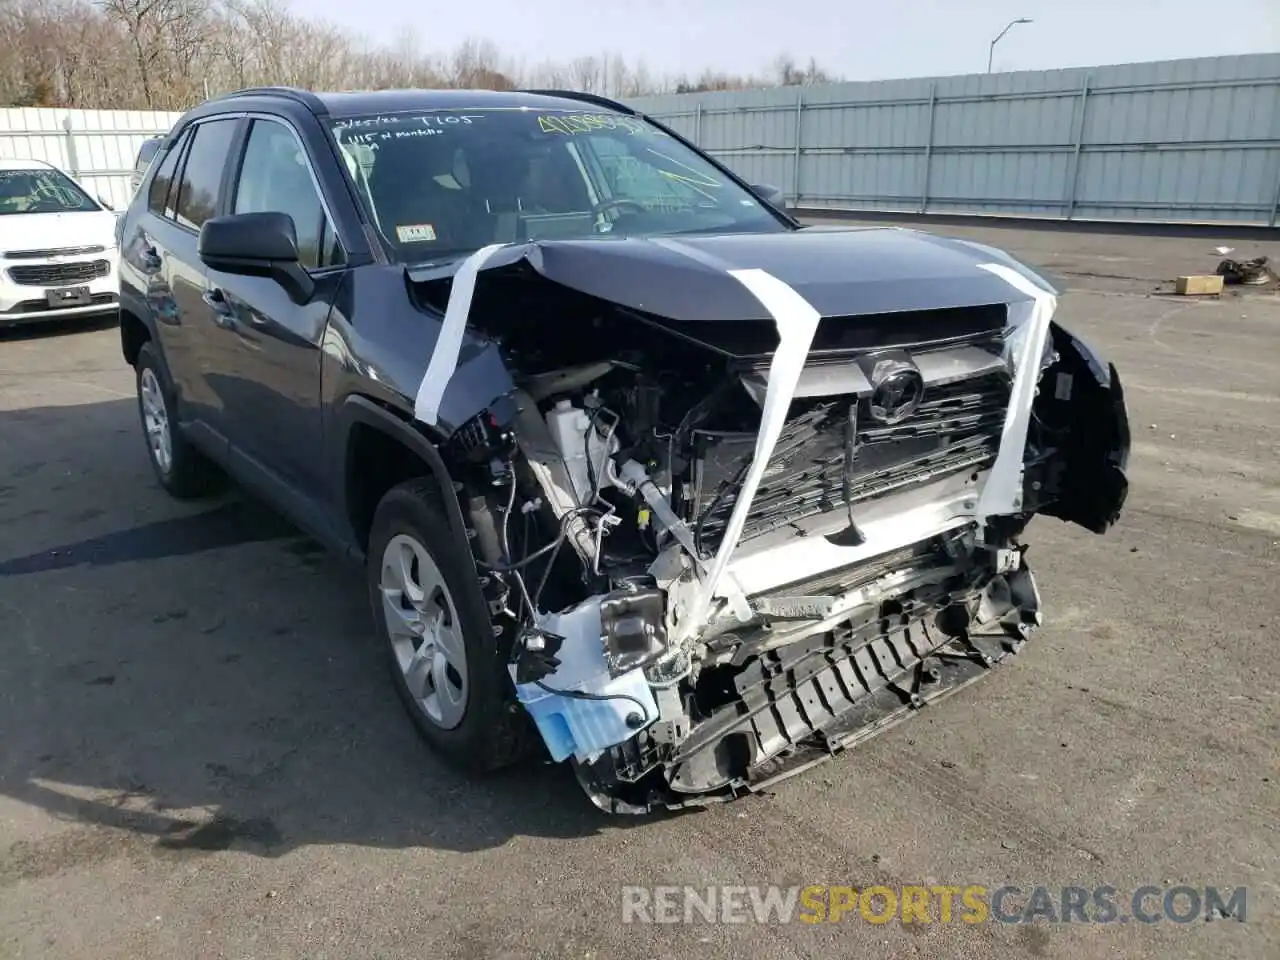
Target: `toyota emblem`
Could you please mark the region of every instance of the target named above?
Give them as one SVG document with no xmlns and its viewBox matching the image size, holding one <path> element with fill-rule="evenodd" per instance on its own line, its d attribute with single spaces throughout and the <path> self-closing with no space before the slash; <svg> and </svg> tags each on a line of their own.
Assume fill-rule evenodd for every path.
<svg viewBox="0 0 1280 960">
<path fill-rule="evenodd" d="M 896 424 L 910 417 L 918 407 L 924 395 L 924 381 L 918 369 L 911 362 L 895 360 L 885 360 L 876 363 L 872 376 L 872 392 L 870 400 L 870 416 L 874 421 L 887 425 Z"/>
</svg>

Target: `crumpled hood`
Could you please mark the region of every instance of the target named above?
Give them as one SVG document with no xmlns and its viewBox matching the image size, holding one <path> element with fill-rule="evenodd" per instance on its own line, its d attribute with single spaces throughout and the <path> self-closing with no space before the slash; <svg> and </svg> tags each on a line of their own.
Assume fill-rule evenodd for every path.
<svg viewBox="0 0 1280 960">
<path fill-rule="evenodd" d="M 452 280 L 440 335 L 430 354 L 427 372 L 413 391 L 416 419 L 448 432 L 474 413 L 475 397 L 445 396 L 468 335 L 472 300 L 477 288 L 502 271 L 530 270 L 547 281 L 653 317 L 679 334 L 743 357 L 758 353 L 753 347 L 713 346 L 732 331 L 741 333 L 743 322 L 778 332 L 777 319 L 744 277 L 779 286 L 816 316 L 857 324 L 860 318 L 902 312 L 1019 304 L 1024 316 L 1034 302 L 1057 293 L 1044 279 L 1002 251 L 979 244 L 896 228 L 854 228 L 846 229 L 804 229 L 777 233 L 586 238 L 489 245 L 463 258 L 405 268 L 411 283 Z M 494 345 L 485 337 L 471 337 L 466 363 L 482 363 L 494 392 L 484 391 L 487 399 L 512 386 Z"/>
<path fill-rule="evenodd" d="M 1003 253 L 977 244 L 899 228 L 853 228 L 758 234 L 691 235 L 652 238 L 608 237 L 534 242 L 509 246 L 494 253 L 483 266 L 486 271 L 524 261 L 545 278 L 607 301 L 681 322 L 773 320 L 758 300 L 729 271 L 760 269 L 795 289 L 823 318 L 1007 303 L 1022 298 L 1009 284 L 979 265 L 997 260 L 1025 274 L 1036 286 L 1051 289 L 1045 281 Z"/>
<path fill-rule="evenodd" d="M 47 250 L 61 248 L 91 246 L 114 247 L 117 216 L 112 210 L 57 213 L 25 213 L 0 215 L 0 252 L 23 250 Z"/>
</svg>

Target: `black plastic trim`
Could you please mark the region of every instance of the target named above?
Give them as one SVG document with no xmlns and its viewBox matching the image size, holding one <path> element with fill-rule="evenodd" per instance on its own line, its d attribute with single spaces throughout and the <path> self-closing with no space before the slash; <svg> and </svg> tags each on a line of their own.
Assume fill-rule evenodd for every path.
<svg viewBox="0 0 1280 960">
<path fill-rule="evenodd" d="M 430 467 L 433 478 L 438 485 L 450 529 L 466 542 L 466 527 L 453 485 L 453 480 L 443 459 L 435 446 L 409 423 L 396 414 L 368 398 L 360 395 L 350 395 L 343 402 L 338 413 L 338 442 L 333 445 L 338 460 L 335 475 L 341 478 L 344 505 L 347 497 L 345 466 L 351 431 L 356 424 L 364 424 L 380 430 L 403 444 Z M 353 557 L 363 558 L 363 551 L 352 546 Z"/>
</svg>

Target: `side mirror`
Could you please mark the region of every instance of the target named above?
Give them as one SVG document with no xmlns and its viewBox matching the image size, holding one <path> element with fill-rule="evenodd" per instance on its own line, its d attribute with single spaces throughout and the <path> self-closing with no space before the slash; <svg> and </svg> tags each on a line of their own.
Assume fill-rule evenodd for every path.
<svg viewBox="0 0 1280 960">
<path fill-rule="evenodd" d="M 305 302 L 314 293 L 314 283 L 300 264 L 296 238 L 296 228 L 291 216 L 278 212 L 259 212 L 215 217 L 206 221 L 201 228 L 197 245 L 197 253 L 203 263 L 213 270 L 239 275 L 268 277 L 280 283 L 297 302 Z"/>
<path fill-rule="evenodd" d="M 751 189 L 759 199 L 780 210 L 786 210 L 785 195 L 780 189 L 774 186 L 766 184 L 752 184 Z"/>
</svg>

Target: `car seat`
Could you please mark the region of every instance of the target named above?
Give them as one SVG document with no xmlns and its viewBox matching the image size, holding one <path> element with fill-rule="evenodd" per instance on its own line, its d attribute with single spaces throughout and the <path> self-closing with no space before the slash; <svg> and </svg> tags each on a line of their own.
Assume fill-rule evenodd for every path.
<svg viewBox="0 0 1280 960">
<path fill-rule="evenodd" d="M 397 244 L 396 226 L 431 225 L 440 248 L 468 246 L 467 209 L 460 190 L 445 187 L 435 177 L 449 167 L 441 150 L 424 149 L 422 145 L 392 142 L 382 145 L 376 154 L 368 184 L 383 232 L 389 241 Z"/>
<path fill-rule="evenodd" d="M 518 241 L 522 208 L 519 193 L 529 174 L 528 158 L 517 141 L 483 143 L 468 149 L 466 160 L 469 177 L 471 215 L 481 235 L 481 243 L 505 243 Z"/>
<path fill-rule="evenodd" d="M 18 173 L 8 177 L 0 178 L 0 204 L 9 209 L 19 211 L 28 209 L 38 200 L 39 192 L 37 181 L 28 173 Z"/>
</svg>

